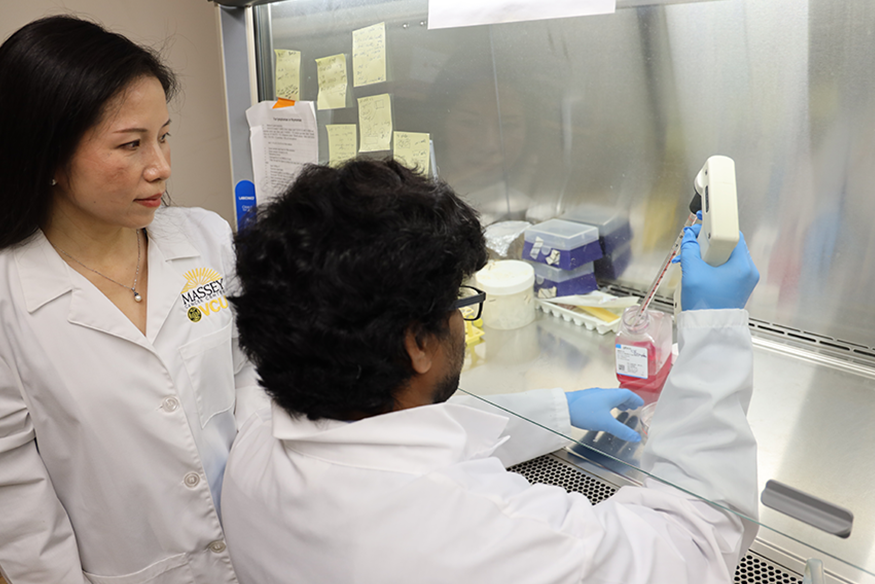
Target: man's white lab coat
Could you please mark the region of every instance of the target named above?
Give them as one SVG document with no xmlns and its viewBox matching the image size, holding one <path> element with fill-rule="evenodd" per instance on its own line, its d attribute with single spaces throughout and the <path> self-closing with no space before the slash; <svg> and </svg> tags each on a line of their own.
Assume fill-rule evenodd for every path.
<svg viewBox="0 0 875 584">
<path fill-rule="evenodd" d="M 625 488 L 595 507 L 582 495 L 551 486 L 530 484 L 520 476 L 509 472 L 493 455 L 508 419 L 458 404 L 448 403 L 403 410 L 350 423 L 293 419 L 277 406 L 250 418 L 235 443 L 226 470 L 223 504 L 226 535 L 233 562 L 242 584 L 275 584 L 288 582 L 351 583 L 477 583 L 698 584 L 731 582 L 736 564 L 752 540 L 756 529 L 732 515 L 656 481 L 643 488 Z M 756 510 L 756 446 L 744 415 L 751 395 L 752 352 L 745 310 L 683 312 L 678 319 L 680 354 L 664 390 L 652 426 L 644 457 L 656 475 L 755 517 Z M 544 452 L 556 446 L 548 437 Z M 512 448 L 514 437 L 503 447 Z"/>
<path fill-rule="evenodd" d="M 236 432 L 235 410 L 243 417 L 244 404 L 260 394 L 253 369 L 237 349 L 236 332 L 225 294 L 234 261 L 228 224 L 216 215 L 199 209 L 160 209 L 149 228 L 147 334 L 143 335 L 102 293 L 61 259 L 41 232 L 22 245 L 0 252 L 0 518 L 0 566 L 13 584 L 90 582 L 121 584 L 236 583 L 216 510 L 226 458 Z"/>
</svg>

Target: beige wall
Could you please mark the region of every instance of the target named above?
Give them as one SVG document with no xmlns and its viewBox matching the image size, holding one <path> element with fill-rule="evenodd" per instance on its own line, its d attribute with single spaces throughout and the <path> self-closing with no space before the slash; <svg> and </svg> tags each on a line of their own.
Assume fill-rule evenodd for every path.
<svg viewBox="0 0 875 584">
<path fill-rule="evenodd" d="M 232 224 L 234 218 L 228 133 L 225 112 L 224 89 L 217 6 L 206 0 L 0 0 L 0 39 L 4 40 L 22 25 L 39 17 L 61 13 L 67 13 L 89 18 L 140 43 L 160 50 L 181 81 L 182 91 L 170 106 L 171 114 L 172 174 L 169 191 L 176 205 L 205 207 L 218 213 Z"/>
</svg>

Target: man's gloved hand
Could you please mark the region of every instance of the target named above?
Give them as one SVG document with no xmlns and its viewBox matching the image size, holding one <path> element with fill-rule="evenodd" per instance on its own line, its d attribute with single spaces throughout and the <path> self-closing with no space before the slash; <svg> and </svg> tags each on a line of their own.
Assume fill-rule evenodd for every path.
<svg viewBox="0 0 875 584">
<path fill-rule="evenodd" d="M 715 267 L 708 264 L 702 259 L 697 237 L 701 228 L 700 223 L 690 227 L 686 227 L 680 253 L 680 262 L 682 271 L 681 290 L 681 304 L 683 310 L 718 309 L 742 309 L 759 280 L 759 273 L 751 258 L 742 233 L 739 241 L 729 258 L 723 265 Z"/>
<path fill-rule="evenodd" d="M 571 424 L 576 427 L 581 429 L 607 432 L 623 440 L 630 442 L 639 442 L 641 438 L 639 434 L 627 426 L 617 421 L 611 413 L 612 408 L 624 410 L 637 409 L 644 404 L 643 399 L 629 390 L 618 388 L 592 388 L 564 393 L 568 402 Z"/>
</svg>

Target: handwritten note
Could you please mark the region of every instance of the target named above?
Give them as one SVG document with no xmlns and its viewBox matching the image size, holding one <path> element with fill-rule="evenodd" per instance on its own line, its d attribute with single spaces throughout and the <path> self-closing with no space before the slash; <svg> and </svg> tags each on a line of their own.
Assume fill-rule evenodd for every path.
<svg viewBox="0 0 875 584">
<path fill-rule="evenodd" d="M 353 31 L 353 52 L 354 86 L 358 87 L 386 81 L 386 47 L 385 22 L 368 27 Z"/>
<path fill-rule="evenodd" d="M 361 136 L 360 152 L 367 152 L 389 150 L 392 134 L 391 100 L 388 93 L 374 96 L 358 98 L 359 120 L 359 125 Z"/>
<path fill-rule="evenodd" d="M 319 90 L 317 100 L 317 106 L 319 110 L 328 109 L 346 108 L 348 80 L 345 53 L 322 58 L 316 59 Z"/>
<path fill-rule="evenodd" d="M 355 124 L 328 124 L 326 127 L 328 134 L 329 165 L 338 165 L 347 160 L 355 158 L 357 152 L 356 145 L 357 133 Z"/>
<path fill-rule="evenodd" d="M 393 156 L 395 160 L 410 168 L 414 168 L 426 176 L 429 172 L 430 150 L 430 135 L 426 133 L 400 132 L 395 131 L 394 134 L 394 143 Z"/>
<path fill-rule="evenodd" d="M 276 97 L 292 100 L 296 101 L 300 99 L 300 72 L 301 52 L 293 50 L 275 49 L 276 60 L 275 79 Z"/>
</svg>

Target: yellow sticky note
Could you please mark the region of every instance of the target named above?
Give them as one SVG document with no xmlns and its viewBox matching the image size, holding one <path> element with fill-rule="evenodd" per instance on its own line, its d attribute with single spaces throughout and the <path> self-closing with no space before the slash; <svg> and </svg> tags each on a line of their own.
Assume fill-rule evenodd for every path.
<svg viewBox="0 0 875 584">
<path fill-rule="evenodd" d="M 347 160 L 354 158 L 357 154 L 356 145 L 356 124 L 328 124 L 326 127 L 328 133 L 329 165 L 338 165 Z"/>
<path fill-rule="evenodd" d="M 301 52 L 293 50 L 275 49 L 276 61 L 275 79 L 276 97 L 297 101 L 300 99 L 300 72 Z"/>
<path fill-rule="evenodd" d="M 316 59 L 319 90 L 317 100 L 317 106 L 319 110 L 328 109 L 345 108 L 348 82 L 345 53 Z"/>
<path fill-rule="evenodd" d="M 387 78 L 386 69 L 386 47 L 385 22 L 353 31 L 353 65 L 354 73 L 353 78 L 355 87 L 385 82 Z"/>
<path fill-rule="evenodd" d="M 429 172 L 430 152 L 430 135 L 425 133 L 401 132 L 395 131 L 394 136 L 393 158 L 397 161 L 412 169 L 414 168 L 426 176 Z"/>
<path fill-rule="evenodd" d="M 374 96 L 358 98 L 359 120 L 359 125 L 361 136 L 360 152 L 367 152 L 389 150 L 392 134 L 391 100 L 389 93 Z"/>
</svg>

